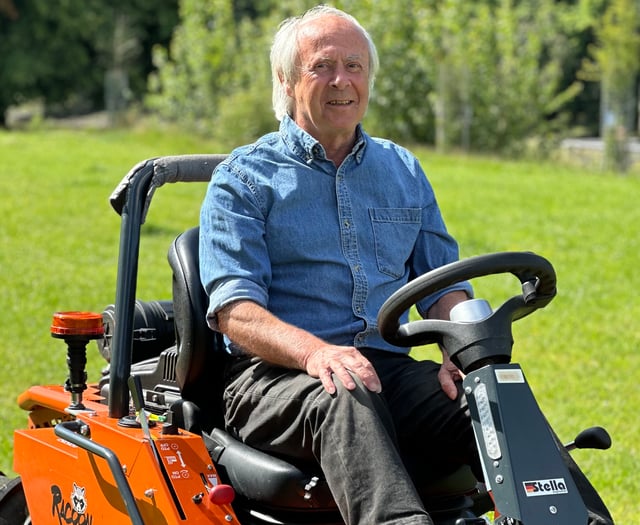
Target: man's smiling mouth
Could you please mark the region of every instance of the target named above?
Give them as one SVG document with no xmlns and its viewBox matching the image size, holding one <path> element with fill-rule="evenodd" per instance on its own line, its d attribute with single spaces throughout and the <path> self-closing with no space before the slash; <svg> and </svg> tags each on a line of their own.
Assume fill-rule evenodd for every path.
<svg viewBox="0 0 640 525">
<path fill-rule="evenodd" d="M 354 101 L 350 100 L 332 100 L 327 103 L 330 105 L 348 105 L 352 103 Z"/>
</svg>

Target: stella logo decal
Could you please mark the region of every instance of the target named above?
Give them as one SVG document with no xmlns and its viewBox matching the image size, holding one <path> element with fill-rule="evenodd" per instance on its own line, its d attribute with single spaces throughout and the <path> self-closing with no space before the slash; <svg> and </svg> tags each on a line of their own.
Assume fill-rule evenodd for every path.
<svg viewBox="0 0 640 525">
<path fill-rule="evenodd" d="M 560 494 L 568 494 L 568 489 L 564 478 L 555 478 L 557 479 L 552 479 L 528 481 L 523 482 L 524 489 L 527 497 L 546 496 Z"/>
<path fill-rule="evenodd" d="M 87 513 L 87 500 L 85 494 L 85 488 L 73 483 L 73 488 L 68 501 L 63 498 L 61 489 L 56 485 L 51 485 L 52 501 L 52 515 L 57 518 L 59 525 L 92 525 L 93 519 L 91 515 Z"/>
</svg>

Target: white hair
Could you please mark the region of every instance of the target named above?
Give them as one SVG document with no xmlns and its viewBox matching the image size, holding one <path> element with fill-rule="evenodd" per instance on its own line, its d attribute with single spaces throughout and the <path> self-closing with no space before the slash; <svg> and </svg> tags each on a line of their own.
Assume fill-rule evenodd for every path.
<svg viewBox="0 0 640 525">
<path fill-rule="evenodd" d="M 282 22 L 274 38 L 270 56 L 272 75 L 272 103 L 276 118 L 280 121 L 287 114 L 292 116 L 294 100 L 286 94 L 286 84 L 294 84 L 297 78 L 297 64 L 299 56 L 299 49 L 298 36 L 299 30 L 303 23 L 326 16 L 336 16 L 348 20 L 360 31 L 367 42 L 369 55 L 369 88 L 372 89 L 377 71 L 379 67 L 379 60 L 376 48 L 369 34 L 352 15 L 338 9 L 323 4 L 306 11 L 303 15 L 289 18 Z"/>
</svg>

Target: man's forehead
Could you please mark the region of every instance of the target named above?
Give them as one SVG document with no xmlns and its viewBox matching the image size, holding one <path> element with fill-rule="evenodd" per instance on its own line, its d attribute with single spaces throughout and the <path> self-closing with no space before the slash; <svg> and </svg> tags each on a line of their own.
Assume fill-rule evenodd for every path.
<svg viewBox="0 0 640 525">
<path fill-rule="evenodd" d="M 300 50 L 305 55 L 310 52 L 322 54 L 324 52 L 328 55 L 348 48 L 349 57 L 355 59 L 365 59 L 368 55 L 368 45 L 366 39 L 360 30 L 349 21 L 338 17 L 325 17 L 312 20 L 301 26 L 298 35 Z"/>
</svg>

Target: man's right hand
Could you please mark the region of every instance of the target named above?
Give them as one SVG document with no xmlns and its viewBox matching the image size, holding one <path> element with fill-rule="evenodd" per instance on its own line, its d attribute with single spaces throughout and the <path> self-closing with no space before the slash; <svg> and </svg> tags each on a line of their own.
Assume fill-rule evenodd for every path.
<svg viewBox="0 0 640 525">
<path fill-rule="evenodd" d="M 336 390 L 335 377 L 350 391 L 356 388 L 354 377 L 359 378 L 367 389 L 377 393 L 381 392 L 381 383 L 375 370 L 369 361 L 354 347 L 330 345 L 309 332 L 284 322 L 256 303 L 246 300 L 240 300 L 224 307 L 218 312 L 216 329 L 224 333 L 236 344 L 249 353 L 277 365 L 304 370 L 313 377 L 319 378 L 328 393 L 334 394 Z"/>
<path fill-rule="evenodd" d="M 335 377 L 349 390 L 356 389 L 356 383 L 353 376 L 357 376 L 370 391 L 380 393 L 382 388 L 377 374 L 371 363 L 354 347 L 349 347 L 326 345 L 310 352 L 304 364 L 306 370 L 309 375 L 320 379 L 326 391 L 330 394 L 334 394 L 336 390 Z"/>
</svg>

